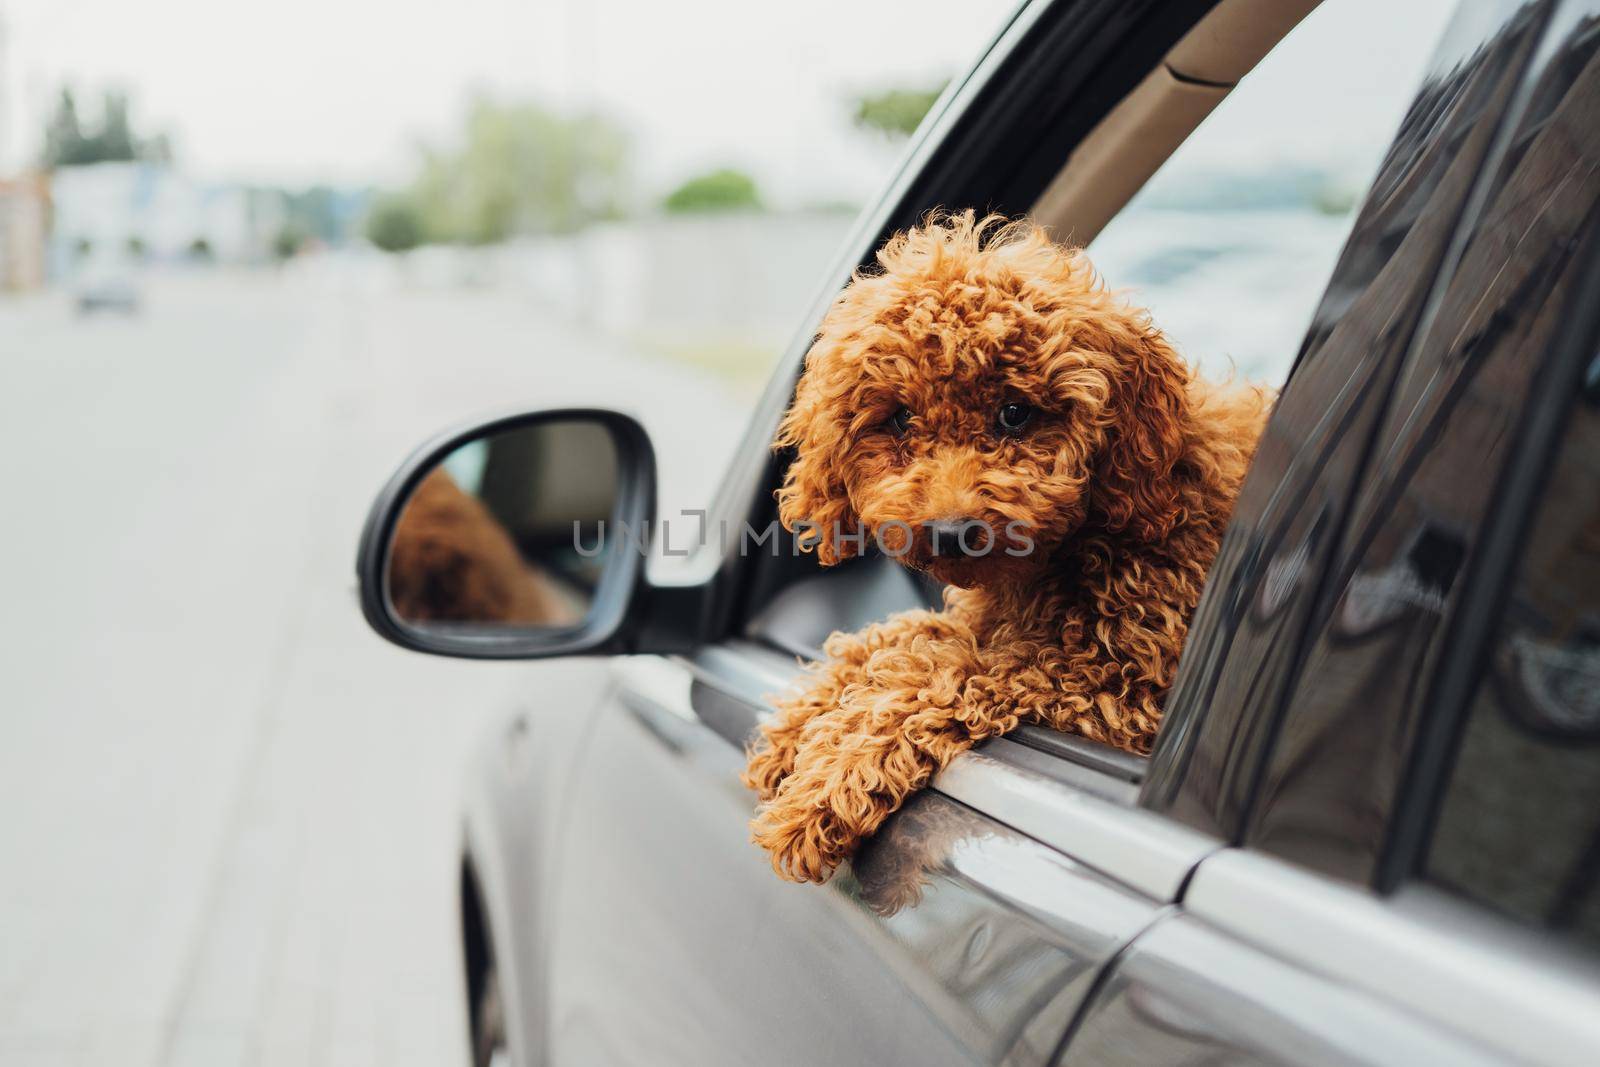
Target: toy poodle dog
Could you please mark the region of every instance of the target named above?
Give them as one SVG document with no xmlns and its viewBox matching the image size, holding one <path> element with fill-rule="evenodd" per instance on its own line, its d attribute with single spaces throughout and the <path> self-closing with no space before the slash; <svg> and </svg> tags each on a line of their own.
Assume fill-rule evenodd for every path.
<svg viewBox="0 0 1600 1067">
<path fill-rule="evenodd" d="M 1149 752 L 1191 617 L 1272 400 L 1263 388 L 1211 385 L 1197 379 L 1146 314 L 1107 290 L 1082 252 L 1053 244 L 1040 227 L 968 214 L 937 216 L 886 243 L 874 272 L 858 272 L 825 317 L 775 444 L 794 451 L 778 496 L 780 520 L 827 566 L 860 553 L 869 545 L 948 584 L 942 610 L 906 612 L 854 634 L 833 634 L 798 695 L 781 699 L 751 750 L 744 780 L 760 797 L 752 833 L 785 879 L 820 882 L 952 757 L 1028 721 L 1138 753 Z"/>
</svg>

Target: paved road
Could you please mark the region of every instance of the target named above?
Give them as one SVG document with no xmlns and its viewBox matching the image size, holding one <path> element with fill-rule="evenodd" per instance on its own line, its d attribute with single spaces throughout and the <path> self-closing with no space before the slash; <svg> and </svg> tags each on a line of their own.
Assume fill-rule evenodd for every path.
<svg viewBox="0 0 1600 1067">
<path fill-rule="evenodd" d="M 5 488 L 0 654 L 0 1064 L 453 1064 L 465 1059 L 453 921 L 457 797 L 465 751 L 483 725 L 533 685 L 557 693 L 584 667 L 455 663 L 407 654 L 377 641 L 359 621 L 350 576 L 355 535 L 371 493 L 410 445 L 439 427 L 487 409 L 585 401 L 645 411 L 667 468 L 690 485 L 710 483 L 741 421 L 740 402 L 672 366 L 629 360 L 511 294 L 388 290 L 325 273 L 297 277 L 201 275 L 152 283 L 141 317 L 77 320 L 52 297 L 0 305 L 0 482 Z"/>
</svg>

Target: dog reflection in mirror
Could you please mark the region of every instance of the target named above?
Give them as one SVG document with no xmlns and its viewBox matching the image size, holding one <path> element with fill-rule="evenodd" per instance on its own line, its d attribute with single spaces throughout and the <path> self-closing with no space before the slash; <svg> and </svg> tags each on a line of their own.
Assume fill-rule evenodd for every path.
<svg viewBox="0 0 1600 1067">
<path fill-rule="evenodd" d="M 1142 755 L 1150 751 L 1187 628 L 1271 403 L 1267 390 L 1198 380 L 1145 313 L 1107 290 L 1082 252 L 1056 245 L 1036 226 L 967 214 L 935 217 L 890 241 L 840 295 L 822 325 L 775 443 L 794 452 L 778 496 L 780 520 L 830 566 L 872 545 L 947 584 L 942 610 L 906 612 L 854 634 L 833 634 L 797 694 L 779 700 L 750 753 L 744 781 L 760 796 L 752 833 L 782 877 L 819 883 L 946 763 L 973 745 L 1030 721 Z"/>
<path fill-rule="evenodd" d="M 387 577 L 389 597 L 398 617 L 409 623 L 445 622 L 537 626 L 572 625 L 582 618 L 548 577 L 521 555 L 510 533 L 479 498 L 462 490 L 443 467 L 433 470 L 419 483 L 396 524 L 390 548 Z"/>
</svg>

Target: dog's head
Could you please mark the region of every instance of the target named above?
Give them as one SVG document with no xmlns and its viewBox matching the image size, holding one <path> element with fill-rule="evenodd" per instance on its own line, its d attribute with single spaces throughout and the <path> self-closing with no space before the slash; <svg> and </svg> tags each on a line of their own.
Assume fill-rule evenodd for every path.
<svg viewBox="0 0 1600 1067">
<path fill-rule="evenodd" d="M 827 565 L 858 553 L 870 538 L 891 555 L 946 582 L 971 587 L 1005 577 L 1020 579 L 1040 568 L 1063 540 L 1089 522 L 1112 534 L 1150 541 L 1163 539 L 1182 515 L 1171 473 L 1181 453 L 1189 371 L 1143 313 L 1106 291 L 1083 253 L 1054 245 L 1040 228 L 970 214 L 930 217 L 922 226 L 893 238 L 878 254 L 879 272 L 858 273 L 831 308 L 809 353 L 793 404 L 781 424 L 776 444 L 796 450 L 778 497 L 781 521 Z"/>
</svg>

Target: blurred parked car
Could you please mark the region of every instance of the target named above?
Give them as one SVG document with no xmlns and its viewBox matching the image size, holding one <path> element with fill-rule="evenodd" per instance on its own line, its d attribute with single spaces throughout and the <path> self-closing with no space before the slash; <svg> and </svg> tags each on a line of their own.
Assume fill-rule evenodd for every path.
<svg viewBox="0 0 1600 1067">
<path fill-rule="evenodd" d="M 390 535 L 413 489 L 445 458 L 530 427 L 547 428 L 526 479 L 593 452 L 596 428 L 610 440 L 612 522 L 634 524 L 653 515 L 653 451 L 636 422 L 605 411 L 534 412 L 441 438 L 407 463 L 376 504 L 359 560 L 365 613 L 378 631 L 408 648 L 463 657 L 521 658 L 590 653 L 578 682 L 533 689 L 474 764 L 464 822 L 460 921 L 477 1063 L 1340 1064 L 1592 1063 L 1600 1046 L 1600 168 L 1600 2 L 1466 0 L 1447 29 L 1355 219 L 1285 386 L 1193 625 L 1157 750 L 1148 761 L 1030 726 L 956 759 L 823 889 L 780 883 L 746 837 L 753 798 L 736 782 L 744 748 L 766 705 L 829 634 L 926 602 L 931 593 L 890 560 L 870 554 L 823 573 L 782 534 L 766 545 L 718 538 L 675 568 L 612 542 L 601 567 L 555 565 L 589 607 L 582 623 L 541 629 L 476 620 L 406 622 L 385 591 Z M 935 107 L 882 201 L 866 215 L 754 420 L 706 524 L 766 530 L 784 463 L 767 446 L 825 301 L 882 240 L 933 205 L 993 205 L 1089 241 L 1314 3 L 1276 0 L 1121 4 L 1034 0 Z"/>
<path fill-rule="evenodd" d="M 128 314 L 138 313 L 141 301 L 140 292 L 135 281 L 135 264 L 130 258 L 108 252 L 91 252 L 75 274 L 72 288 L 75 307 L 80 314 L 87 314 L 102 309 L 119 311 Z"/>
</svg>

